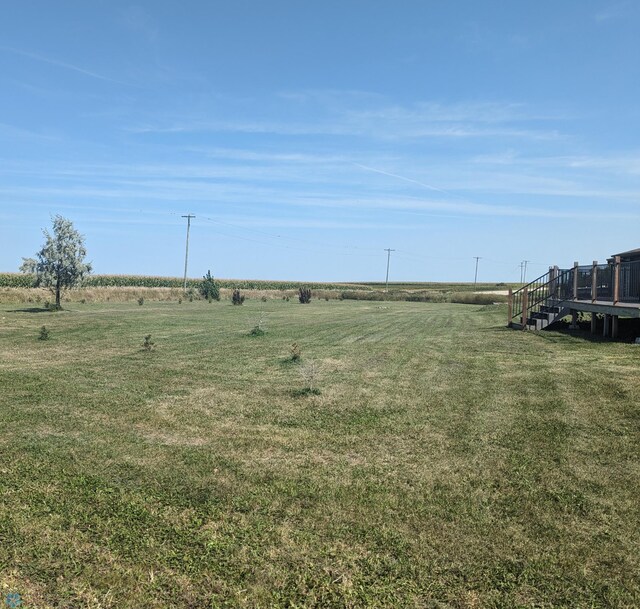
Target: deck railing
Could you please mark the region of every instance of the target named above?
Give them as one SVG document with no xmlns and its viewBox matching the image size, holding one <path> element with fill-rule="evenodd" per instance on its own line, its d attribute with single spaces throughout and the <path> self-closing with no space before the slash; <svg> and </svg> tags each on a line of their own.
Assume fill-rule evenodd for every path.
<svg viewBox="0 0 640 609">
<path fill-rule="evenodd" d="M 629 262 L 621 263 L 620 268 L 619 280 L 620 302 L 632 303 L 636 303 L 640 302 L 640 261 Z"/>
<path fill-rule="evenodd" d="M 544 306 L 554 306 L 558 303 L 572 301 L 610 302 L 614 304 L 621 303 L 640 303 L 640 261 L 622 262 L 618 256 L 606 264 L 598 264 L 596 260 L 590 265 L 580 265 L 576 262 L 571 269 L 560 269 L 554 266 L 546 273 L 510 295 L 509 304 L 509 324 L 519 317 L 521 325 L 525 327 L 528 320 Z"/>
<path fill-rule="evenodd" d="M 587 300 L 619 303 L 635 303 L 640 302 L 640 261 L 622 262 L 615 259 L 609 264 L 597 264 L 573 267 L 578 273 L 578 286 L 577 293 L 572 296 L 577 300 Z"/>
</svg>

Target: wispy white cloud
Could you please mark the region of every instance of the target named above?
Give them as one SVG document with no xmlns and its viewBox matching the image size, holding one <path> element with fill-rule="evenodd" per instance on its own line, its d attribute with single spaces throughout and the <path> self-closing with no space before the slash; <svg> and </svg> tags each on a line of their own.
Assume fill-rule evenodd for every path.
<svg viewBox="0 0 640 609">
<path fill-rule="evenodd" d="M 52 141 L 58 140 L 59 138 L 50 134 L 14 126 L 4 123 L 0 123 L 0 136 L 5 138 L 29 140 Z"/>
<path fill-rule="evenodd" d="M 225 132 L 272 135 L 305 136 L 323 135 L 362 137 L 385 140 L 415 140 L 427 138 L 504 138 L 546 140 L 555 140 L 565 137 L 556 128 L 538 127 L 539 122 L 545 124 L 562 118 L 562 114 L 534 112 L 522 104 L 506 102 L 493 102 L 445 104 L 430 102 L 421 102 L 406 106 L 391 103 L 378 95 L 368 95 L 362 92 L 347 92 L 342 97 L 335 92 L 302 92 L 297 94 L 289 92 L 280 95 L 281 104 L 265 104 L 260 121 L 253 118 L 240 119 L 235 112 L 233 118 L 211 118 L 204 116 L 163 116 L 153 120 L 146 119 L 124 128 L 133 134 L 180 134 Z M 286 114 L 286 119 L 279 118 Z"/>
<path fill-rule="evenodd" d="M 8 198 L 17 203 L 24 201 L 29 204 L 36 200 L 56 202 L 113 200 L 137 208 L 162 210 L 182 208 L 185 203 L 198 204 L 198 209 L 210 209 L 212 214 L 220 212 L 221 207 L 231 206 L 248 209 L 252 207 L 271 208 L 275 201 L 283 209 L 288 209 L 287 217 L 295 219 L 295 208 L 323 210 L 321 209 L 352 210 L 368 216 L 374 212 L 406 212 L 428 214 L 446 214 L 450 216 L 517 217 L 596 219 L 614 218 L 640 220 L 640 211 L 622 209 L 612 213 L 604 206 L 587 208 L 582 202 L 578 205 L 560 205 L 553 207 L 535 207 L 512 204 L 505 205 L 478 203 L 461 199 L 453 201 L 445 198 L 438 199 L 416 196 L 391 196 L 378 194 L 374 192 L 362 193 L 343 192 L 334 194 L 296 190 L 282 191 L 243 184 L 239 185 L 164 180 L 153 182 L 143 182 L 125 187 L 114 184 L 101 186 L 76 185 L 67 187 L 31 186 L 0 188 L 0 197 Z M 585 191 L 582 196 L 609 198 L 610 193 Z M 390 217 L 383 214 L 379 220 L 381 228 L 389 222 Z M 578 193 L 564 192 L 563 196 L 578 196 Z"/>
<path fill-rule="evenodd" d="M 557 208 L 562 198 L 567 206 L 570 200 L 615 201 L 633 204 L 640 202 L 640 184 L 637 179 L 640 163 L 639 157 L 524 157 L 513 150 L 499 156 L 474 157 L 456 161 L 375 154 L 342 155 L 284 152 L 244 149 L 204 148 L 213 155 L 210 162 L 188 163 L 98 164 L 29 163 L 25 165 L 17 161 L 6 161 L 0 165 L 5 195 L 30 192 L 75 196 L 139 200 L 152 198 L 163 201 L 208 200 L 243 202 L 286 202 L 319 191 L 331 196 L 339 192 L 367 201 L 380 195 L 393 199 L 401 195 L 416 196 L 422 190 L 461 202 L 487 201 L 497 196 L 502 199 L 533 196 L 540 207 Z"/>
<path fill-rule="evenodd" d="M 141 34 L 148 40 L 152 42 L 158 38 L 160 29 L 156 20 L 145 10 L 142 7 L 135 5 L 124 7 L 121 14 L 121 20 L 124 26 L 133 32 Z"/>
<path fill-rule="evenodd" d="M 541 157 L 537 156 L 527 156 L 520 154 L 513 150 L 508 150 L 503 152 L 473 156 L 471 160 L 474 164 L 493 165 L 529 166 L 530 167 L 565 170 L 569 169 L 578 170 L 582 169 L 591 170 L 597 170 L 604 173 L 633 176 L 640 175 L 640 153 L 632 151 L 624 155 L 616 153 L 609 156 L 603 155 L 594 156 L 580 155 L 564 155 L 560 156 L 550 155 Z"/>
<path fill-rule="evenodd" d="M 625 17 L 628 15 L 630 7 L 634 4 L 628 0 L 610 4 L 605 8 L 594 15 L 595 22 L 605 22 L 620 19 Z"/>
<path fill-rule="evenodd" d="M 85 75 L 95 79 L 123 85 L 128 85 L 129 83 L 124 82 L 72 64 L 27 51 L 10 47 L 1 46 L 0 50 L 8 52 L 34 60 Z"/>
<path fill-rule="evenodd" d="M 406 140 L 426 138 L 505 138 L 543 140 L 557 140 L 565 137 L 557 130 L 550 129 L 542 130 L 502 127 L 479 127 L 463 124 L 452 124 L 442 125 L 425 123 L 413 125 L 396 121 L 385 121 L 381 116 L 377 121 L 373 116 L 361 117 L 354 115 L 347 118 L 313 122 L 243 121 L 187 121 L 169 124 L 149 123 L 125 127 L 128 132 L 142 134 L 176 134 L 228 132 L 235 133 L 300 136 L 330 135 L 337 136 L 356 136 L 387 140 L 402 139 Z"/>
</svg>

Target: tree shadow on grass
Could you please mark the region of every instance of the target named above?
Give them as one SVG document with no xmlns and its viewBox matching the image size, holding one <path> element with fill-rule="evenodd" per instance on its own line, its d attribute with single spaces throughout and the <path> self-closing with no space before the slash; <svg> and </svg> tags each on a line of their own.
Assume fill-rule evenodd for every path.
<svg viewBox="0 0 640 609">
<path fill-rule="evenodd" d="M 29 308 L 15 309 L 9 310 L 5 310 L 6 313 L 50 313 L 55 312 L 47 308 L 35 307 Z"/>
<path fill-rule="evenodd" d="M 304 387 L 304 388 L 292 390 L 290 393 L 292 397 L 302 397 L 312 395 L 320 395 L 321 393 L 320 389 L 316 388 Z"/>
</svg>

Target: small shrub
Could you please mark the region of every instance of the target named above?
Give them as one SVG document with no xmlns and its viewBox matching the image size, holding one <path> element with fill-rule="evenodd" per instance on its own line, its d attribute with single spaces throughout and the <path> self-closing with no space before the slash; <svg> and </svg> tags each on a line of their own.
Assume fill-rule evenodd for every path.
<svg viewBox="0 0 640 609">
<path fill-rule="evenodd" d="M 325 297 L 325 301 L 328 302 L 329 301 L 329 297 Z"/>
<path fill-rule="evenodd" d="M 151 338 L 151 334 L 149 334 L 144 337 L 144 340 L 142 344 L 143 349 L 147 351 L 151 351 L 153 350 L 155 346 L 155 342 L 153 342 Z"/>
<path fill-rule="evenodd" d="M 264 312 L 261 312 L 258 321 L 249 333 L 252 336 L 263 336 L 266 332 L 265 324 L 265 320 L 266 316 Z"/>
<path fill-rule="evenodd" d="M 206 275 L 203 276 L 203 280 L 199 287 L 199 291 L 202 296 L 210 302 L 214 300 L 219 301 L 220 297 L 219 286 L 211 275 L 210 270 L 208 270 Z"/>
<path fill-rule="evenodd" d="M 243 304 L 245 300 L 245 296 L 240 293 L 240 290 L 236 289 L 234 289 L 232 295 L 232 304 L 235 305 L 239 306 Z"/>
<path fill-rule="evenodd" d="M 320 367 L 315 361 L 311 360 L 301 366 L 299 372 L 304 382 L 304 386 L 301 391 L 297 392 L 301 395 L 310 395 L 308 394 L 318 395 L 321 393 L 317 385 L 320 374 Z"/>
<path fill-rule="evenodd" d="M 178 304 L 182 304 L 182 298 L 179 298 L 178 300 Z"/>
<path fill-rule="evenodd" d="M 302 352 L 300 346 L 296 343 L 295 342 L 291 345 L 290 352 L 290 359 L 295 362 L 300 361 L 302 356 Z"/>
<path fill-rule="evenodd" d="M 264 294 L 261 298 L 262 303 L 263 302 L 267 302 L 267 298 Z"/>
<path fill-rule="evenodd" d="M 306 287 L 300 287 L 299 289 L 299 293 L 298 297 L 301 304 L 306 304 L 310 303 L 311 299 L 311 289 Z"/>
<path fill-rule="evenodd" d="M 38 339 L 44 341 L 49 339 L 50 335 L 50 333 L 48 329 L 43 325 L 40 330 L 39 334 Z"/>
<path fill-rule="evenodd" d="M 62 306 L 55 303 L 52 303 L 48 301 L 44 301 L 44 308 L 49 310 L 53 312 L 60 311 L 62 310 Z"/>
<path fill-rule="evenodd" d="M 144 297 L 139 297 L 137 301 L 139 306 L 143 306 L 144 304 Z"/>
<path fill-rule="evenodd" d="M 80 303 L 84 305 L 85 303 L 86 305 L 86 298 L 85 300 L 84 298 L 80 300 Z"/>
<path fill-rule="evenodd" d="M 286 296 L 286 302 L 289 302 L 290 301 L 290 297 L 288 296 Z"/>
</svg>

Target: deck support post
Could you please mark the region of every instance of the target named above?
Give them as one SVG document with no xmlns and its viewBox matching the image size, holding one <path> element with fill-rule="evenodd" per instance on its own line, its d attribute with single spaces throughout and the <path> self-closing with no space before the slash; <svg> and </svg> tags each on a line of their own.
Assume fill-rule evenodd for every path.
<svg viewBox="0 0 640 609">
<path fill-rule="evenodd" d="M 613 304 L 615 305 L 619 302 L 620 290 L 620 271 L 621 261 L 620 256 L 614 256 L 614 275 L 613 298 Z"/>
<path fill-rule="evenodd" d="M 571 313 L 571 323 L 569 327 L 570 330 L 577 330 L 578 328 L 577 320 L 578 318 L 578 311 L 572 308 Z"/>
<path fill-rule="evenodd" d="M 525 330 L 527 329 L 528 313 L 528 289 L 526 286 L 523 288 L 522 299 L 522 315 L 521 319 L 522 325 L 522 329 Z"/>
<path fill-rule="evenodd" d="M 573 278 L 573 300 L 577 300 L 578 298 L 578 281 L 579 269 L 579 265 L 578 261 L 574 261 Z"/>
<path fill-rule="evenodd" d="M 592 301 L 594 304 L 597 299 L 598 293 L 597 286 L 597 278 L 598 262 L 594 260 L 592 265 L 591 282 L 591 295 Z"/>
<path fill-rule="evenodd" d="M 513 314 L 513 292 L 511 288 L 509 288 L 508 293 L 508 320 L 507 327 L 511 327 Z"/>
<path fill-rule="evenodd" d="M 597 319 L 596 314 L 597 313 L 593 312 L 591 314 L 591 333 L 594 334 L 596 333 L 596 325 Z"/>
<path fill-rule="evenodd" d="M 558 266 L 554 266 L 549 268 L 550 282 L 548 295 L 551 299 L 555 300 L 557 297 L 557 280 L 559 272 Z"/>
<path fill-rule="evenodd" d="M 618 323 L 619 317 L 618 315 L 614 315 L 612 316 L 611 325 L 611 337 L 615 339 L 616 338 L 618 337 L 618 331 L 619 325 Z"/>
<path fill-rule="evenodd" d="M 609 336 L 609 328 L 610 324 L 611 316 L 610 314 L 605 314 L 604 316 L 603 333 L 603 337 L 606 338 Z"/>
</svg>

